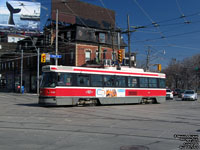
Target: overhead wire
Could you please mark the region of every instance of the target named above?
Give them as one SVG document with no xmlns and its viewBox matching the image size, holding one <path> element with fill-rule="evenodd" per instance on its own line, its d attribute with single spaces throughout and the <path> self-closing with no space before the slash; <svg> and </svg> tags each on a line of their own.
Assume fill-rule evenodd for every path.
<svg viewBox="0 0 200 150">
<path fill-rule="evenodd" d="M 183 18 L 186 24 L 187 21 L 188 23 L 190 22 L 186 20 L 185 16 L 182 10 L 178 1 L 179 0 L 176 0 L 176 2 L 178 9 L 181 14 L 181 18 Z"/>
<path fill-rule="evenodd" d="M 150 16 L 141 6 L 137 1 L 138 0 L 133 0 L 135 4 L 139 7 L 147 18 L 151 21 L 152 25 L 154 25 L 154 28 L 155 26 L 158 30 L 162 38 L 163 37 L 164 38 L 165 37 L 165 39 L 168 45 L 169 44 L 170 44 L 168 40 L 165 36 L 160 29 L 159 26 Z M 146 42 L 145 40 L 144 42 Z M 158 50 L 157 49 L 157 51 L 158 51 Z"/>
<path fill-rule="evenodd" d="M 108 10 L 105 5 L 103 1 L 104 0 L 99 0 L 104 8 L 106 9 L 106 12 L 110 18 L 113 22 L 113 24 L 115 24 L 117 26 L 116 22 L 109 12 L 108 11 Z"/>
</svg>

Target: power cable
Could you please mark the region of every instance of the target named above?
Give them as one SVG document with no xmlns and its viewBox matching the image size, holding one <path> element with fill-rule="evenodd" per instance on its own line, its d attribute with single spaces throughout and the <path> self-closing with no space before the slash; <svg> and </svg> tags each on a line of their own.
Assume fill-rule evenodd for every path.
<svg viewBox="0 0 200 150">
<path fill-rule="evenodd" d="M 176 0 L 176 2 L 178 9 L 181 14 L 181 17 L 179 18 L 183 18 L 185 23 L 189 23 L 189 21 L 187 21 L 183 12 L 178 2 L 178 0 Z"/>
<path fill-rule="evenodd" d="M 117 26 L 116 22 L 108 11 L 108 10 L 105 5 L 103 1 L 104 0 L 99 0 L 104 8 L 105 8 L 108 15 L 115 25 Z"/>
</svg>

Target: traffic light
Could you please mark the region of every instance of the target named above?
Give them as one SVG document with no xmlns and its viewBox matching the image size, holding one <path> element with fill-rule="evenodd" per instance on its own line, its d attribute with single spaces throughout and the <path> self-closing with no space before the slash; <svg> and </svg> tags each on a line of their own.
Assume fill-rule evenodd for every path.
<svg viewBox="0 0 200 150">
<path fill-rule="evenodd" d="M 118 50 L 118 62 L 121 63 L 122 63 L 123 58 L 122 54 L 122 50 Z"/>
<path fill-rule="evenodd" d="M 41 63 L 45 63 L 46 61 L 46 55 L 47 54 L 43 53 L 41 55 Z"/>
<path fill-rule="evenodd" d="M 162 69 L 161 64 L 157 64 L 157 69 L 160 73 Z"/>
</svg>

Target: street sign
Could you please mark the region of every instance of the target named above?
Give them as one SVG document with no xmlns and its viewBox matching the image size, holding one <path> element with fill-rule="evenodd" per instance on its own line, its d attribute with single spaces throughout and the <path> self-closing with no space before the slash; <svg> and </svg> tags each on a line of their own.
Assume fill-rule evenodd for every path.
<svg viewBox="0 0 200 150">
<path fill-rule="evenodd" d="M 46 53 L 46 62 L 50 62 L 50 54 Z"/>
<path fill-rule="evenodd" d="M 62 55 L 50 55 L 50 58 L 62 58 Z"/>
</svg>

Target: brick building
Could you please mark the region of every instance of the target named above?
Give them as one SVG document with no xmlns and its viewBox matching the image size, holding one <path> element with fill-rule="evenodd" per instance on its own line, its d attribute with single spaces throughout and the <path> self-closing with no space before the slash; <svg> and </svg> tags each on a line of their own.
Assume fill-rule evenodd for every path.
<svg viewBox="0 0 200 150">
<path fill-rule="evenodd" d="M 37 70 L 37 49 L 40 49 L 40 54 L 43 53 L 55 54 L 55 27 L 56 13 L 58 9 L 58 21 L 59 19 L 58 28 L 59 29 L 58 36 L 58 54 L 63 56 L 58 61 L 58 65 L 77 66 L 85 66 L 102 67 L 105 62 L 110 63 L 114 63 L 118 49 L 124 49 L 126 45 L 121 38 L 119 38 L 120 31 L 116 32 L 115 23 L 115 12 L 111 10 L 100 7 L 76 0 L 52 0 L 51 15 L 51 19 L 47 22 L 42 35 L 35 36 L 30 36 L 18 42 L 16 49 L 15 60 L 11 60 L 1 63 L 2 68 L 1 69 L 1 78 L 5 81 L 6 85 L 6 89 L 12 91 L 17 91 L 17 86 L 20 85 L 21 71 L 20 73 L 21 65 L 21 55 L 20 55 L 22 48 L 24 53 L 23 58 L 23 83 L 26 92 L 36 92 Z M 44 64 L 40 63 L 40 70 L 43 65 L 55 64 L 54 58 Z M 107 13 L 110 15 L 105 15 L 105 12 Z"/>
</svg>

